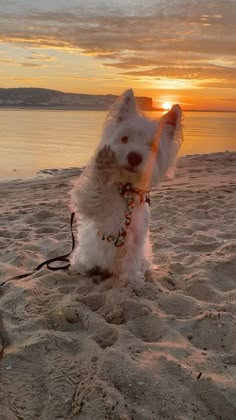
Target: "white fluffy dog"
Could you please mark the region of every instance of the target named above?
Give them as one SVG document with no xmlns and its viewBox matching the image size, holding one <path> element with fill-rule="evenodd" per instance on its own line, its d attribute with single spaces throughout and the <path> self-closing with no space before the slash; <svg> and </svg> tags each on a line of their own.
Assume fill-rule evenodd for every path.
<svg viewBox="0 0 236 420">
<path fill-rule="evenodd" d="M 151 246 L 149 238 L 149 223 L 150 215 L 148 194 L 151 188 L 157 185 L 165 175 L 170 176 L 174 173 L 176 159 L 182 140 L 181 117 L 182 112 L 179 105 L 174 105 L 170 111 L 162 117 L 160 121 L 152 120 L 138 110 L 135 98 L 132 90 L 126 90 L 112 106 L 106 119 L 100 144 L 90 164 L 75 184 L 71 194 L 73 211 L 80 214 L 80 223 L 78 223 L 78 243 L 71 260 L 72 269 L 83 275 L 95 273 L 118 276 L 122 284 L 129 282 L 136 282 L 145 277 L 145 273 L 150 270 L 151 262 Z"/>
</svg>

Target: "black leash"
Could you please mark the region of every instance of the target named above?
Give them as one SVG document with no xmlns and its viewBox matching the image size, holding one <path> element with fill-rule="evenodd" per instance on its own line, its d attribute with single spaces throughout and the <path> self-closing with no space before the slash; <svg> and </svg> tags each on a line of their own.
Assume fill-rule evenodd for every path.
<svg viewBox="0 0 236 420">
<path fill-rule="evenodd" d="M 8 279 L 1 283 L 0 282 L 0 287 L 5 285 L 8 281 L 20 279 L 25 278 L 31 275 L 40 270 L 45 266 L 50 270 L 52 271 L 65 270 L 70 267 L 70 261 L 68 257 L 70 256 L 73 251 L 75 247 L 75 240 L 73 230 L 73 223 L 75 214 L 73 211 L 71 214 L 70 226 L 72 241 L 72 248 L 70 252 L 66 254 L 56 257 L 47 260 L 41 263 L 35 268 L 30 272 L 14 276 Z M 60 266 L 56 266 L 50 265 L 55 262 L 59 262 L 58 261 L 66 263 L 67 264 L 60 264 Z"/>
</svg>

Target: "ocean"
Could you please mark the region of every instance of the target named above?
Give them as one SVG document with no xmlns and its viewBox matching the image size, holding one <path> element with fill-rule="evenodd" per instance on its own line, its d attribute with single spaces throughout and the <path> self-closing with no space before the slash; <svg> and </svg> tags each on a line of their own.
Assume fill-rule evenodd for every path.
<svg viewBox="0 0 236 420">
<path fill-rule="evenodd" d="M 98 111 L 15 109 L 0 109 L 0 180 L 29 178 L 36 175 L 44 169 L 80 167 L 84 167 L 92 155 L 99 141 L 106 112 Z M 236 113 L 218 112 L 186 112 L 184 116 L 184 141 L 179 156 L 236 150 Z M 151 117 L 159 119 L 163 112 L 147 112 Z"/>
</svg>

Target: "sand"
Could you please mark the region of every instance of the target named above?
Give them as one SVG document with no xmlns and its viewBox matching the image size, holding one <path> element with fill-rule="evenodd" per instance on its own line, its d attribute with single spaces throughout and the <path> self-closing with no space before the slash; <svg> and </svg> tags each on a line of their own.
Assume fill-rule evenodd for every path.
<svg viewBox="0 0 236 420">
<path fill-rule="evenodd" d="M 109 419 L 137 420 L 172 419 L 184 420 L 201 419 L 212 420 L 216 419 L 231 420 L 236 419 L 236 185 L 236 153 L 226 152 L 217 154 L 189 156 L 179 159 L 175 180 L 163 182 L 151 195 L 151 229 L 154 248 L 154 268 L 152 277 L 142 286 L 136 289 L 120 287 L 112 278 L 97 284 L 93 279 L 71 274 L 65 271 L 53 272 L 44 269 L 25 279 L 10 281 L 0 288 L 0 420 Z M 52 176 L 28 181 L 8 182 L 0 184 L 0 267 L 1 281 L 31 269 L 45 259 L 69 251 L 71 247 L 69 225 L 68 193 L 70 182 L 80 173 L 79 169 L 59 172 L 54 171 Z"/>
</svg>

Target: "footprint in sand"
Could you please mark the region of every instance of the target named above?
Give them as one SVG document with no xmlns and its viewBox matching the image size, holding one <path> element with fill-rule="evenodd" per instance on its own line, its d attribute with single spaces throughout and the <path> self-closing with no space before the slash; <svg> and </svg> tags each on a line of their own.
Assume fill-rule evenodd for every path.
<svg viewBox="0 0 236 420">
<path fill-rule="evenodd" d="M 44 221 L 44 220 L 49 218 L 55 216 L 55 214 L 47 210 L 41 210 L 37 212 L 36 213 L 25 216 L 24 221 L 27 223 L 33 223 L 40 222 Z"/>
<path fill-rule="evenodd" d="M 222 298 L 221 294 L 210 284 L 208 277 L 203 276 L 202 278 L 200 274 L 195 274 L 197 275 L 192 276 L 192 278 L 186 277 L 185 280 L 186 283 L 184 293 L 185 291 L 185 294 L 193 297 L 200 301 L 207 302 L 219 302 L 223 299 Z"/>
<path fill-rule="evenodd" d="M 163 295 L 159 303 L 159 305 L 163 311 L 164 311 L 168 314 L 173 315 L 179 318 L 182 318 L 191 317 L 197 314 L 198 312 L 198 308 L 197 301 L 191 297 L 180 294 L 178 294 L 175 292 L 168 295 Z"/>
<path fill-rule="evenodd" d="M 115 328 L 110 326 L 106 324 L 104 324 L 104 325 L 100 327 L 92 337 L 101 348 L 111 347 L 117 340 L 118 336 L 118 332 Z"/>
<path fill-rule="evenodd" d="M 105 303 L 105 297 L 106 299 L 105 293 L 91 293 L 85 296 L 78 296 L 77 299 L 79 302 L 83 303 L 89 307 L 92 311 L 98 311 Z"/>
<path fill-rule="evenodd" d="M 218 312 L 206 312 L 204 315 L 198 318 L 187 323 L 183 329 L 183 334 L 187 337 L 189 333 L 194 333 L 191 339 L 191 343 L 195 346 L 202 349 L 220 351 L 224 351 L 229 352 L 235 348 L 235 341 L 231 338 L 236 336 L 236 326 L 233 319 L 232 315 L 230 313 Z"/>
<path fill-rule="evenodd" d="M 229 261 L 224 261 L 219 263 L 212 267 L 209 275 L 211 282 L 212 285 L 217 289 L 223 292 L 231 291 L 232 290 L 236 289 L 236 259 L 233 259 Z"/>
<path fill-rule="evenodd" d="M 163 322 L 160 316 L 156 316 L 152 314 L 151 315 L 143 316 L 139 317 L 132 321 L 128 321 L 126 325 L 129 331 L 133 334 L 138 338 L 145 342 L 156 342 L 160 340 L 165 333 L 166 331 L 166 327 Z"/>
<path fill-rule="evenodd" d="M 7 216 L 7 220 L 10 221 L 14 221 L 18 219 L 18 215 L 14 214 L 10 214 Z"/>
<path fill-rule="evenodd" d="M 96 314 L 94 314 L 82 305 L 76 304 L 75 305 L 67 306 L 62 307 L 58 314 L 60 318 L 60 323 L 63 324 L 64 319 L 68 325 L 68 322 L 71 326 L 71 327 L 67 326 L 71 329 L 76 324 L 81 333 L 85 330 L 91 333 L 91 338 L 102 348 L 110 347 L 115 343 L 118 337 L 118 332 L 116 328 L 108 324 L 102 319 L 98 318 Z"/>
<path fill-rule="evenodd" d="M 58 228 L 56 227 L 43 226 L 38 228 L 35 231 L 36 234 L 43 234 L 56 233 L 58 232 Z"/>
<path fill-rule="evenodd" d="M 13 233 L 9 235 L 9 231 L 7 229 L 5 230 L 0 230 L 0 237 L 6 238 L 11 237 L 12 237 Z"/>
<path fill-rule="evenodd" d="M 15 239 L 23 239 L 27 238 L 28 239 L 31 232 L 29 231 L 20 231 L 22 232 L 17 232 L 14 236 Z"/>
</svg>

